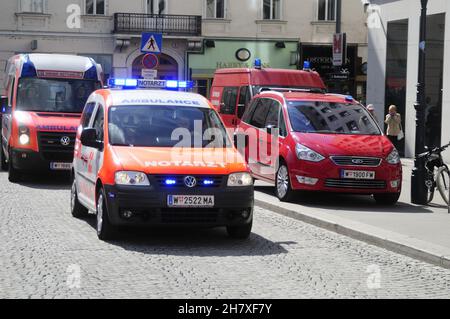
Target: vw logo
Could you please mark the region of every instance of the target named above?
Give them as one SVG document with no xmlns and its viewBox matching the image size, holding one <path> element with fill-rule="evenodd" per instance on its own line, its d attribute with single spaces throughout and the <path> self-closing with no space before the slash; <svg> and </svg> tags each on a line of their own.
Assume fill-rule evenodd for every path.
<svg viewBox="0 0 450 319">
<path fill-rule="evenodd" d="M 69 137 L 65 136 L 63 137 L 62 137 L 60 141 L 63 146 L 69 146 L 71 141 Z"/>
<path fill-rule="evenodd" d="M 362 164 L 365 162 L 361 159 L 352 159 L 352 163 L 355 164 L 360 165 L 358 164 Z"/>
<path fill-rule="evenodd" d="M 192 188 L 196 186 L 197 185 L 197 181 L 195 177 L 191 176 L 188 176 L 184 178 L 184 182 L 187 187 Z"/>
</svg>

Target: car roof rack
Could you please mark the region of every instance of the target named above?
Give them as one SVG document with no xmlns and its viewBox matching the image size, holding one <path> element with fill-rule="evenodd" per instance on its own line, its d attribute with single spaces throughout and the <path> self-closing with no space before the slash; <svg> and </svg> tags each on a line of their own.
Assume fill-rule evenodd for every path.
<svg viewBox="0 0 450 319">
<path fill-rule="evenodd" d="M 267 92 L 267 91 L 286 92 L 296 92 L 315 93 L 319 93 L 324 94 L 327 92 L 323 89 L 317 88 L 277 88 L 267 87 L 263 87 L 259 89 L 259 93 Z"/>
</svg>

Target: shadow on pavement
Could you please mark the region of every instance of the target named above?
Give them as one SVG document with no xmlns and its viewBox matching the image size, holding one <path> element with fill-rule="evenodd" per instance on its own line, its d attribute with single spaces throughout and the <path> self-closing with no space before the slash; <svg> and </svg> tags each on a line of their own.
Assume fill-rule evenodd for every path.
<svg viewBox="0 0 450 319">
<path fill-rule="evenodd" d="M 339 211 L 341 210 L 365 213 L 375 212 L 380 213 L 399 213 L 408 214 L 412 213 L 417 214 L 430 214 L 434 213 L 431 209 L 424 206 L 416 206 L 403 202 L 399 202 L 394 206 L 388 206 L 378 205 L 371 196 L 363 195 L 351 195 L 335 193 L 307 192 L 299 192 L 298 197 L 290 203 L 316 208 L 331 209 Z M 278 200 L 274 195 L 274 188 L 270 186 L 255 186 L 255 190 L 265 194 L 273 196 L 274 203 L 278 202 Z"/>
<path fill-rule="evenodd" d="M 23 176 L 21 180 L 18 184 L 22 186 L 35 189 L 54 190 L 70 190 L 71 186 L 70 175 L 69 173 L 57 173 L 59 174 L 51 173 L 45 173 L 47 174 L 41 173 L 43 174 L 28 174 Z"/>
<path fill-rule="evenodd" d="M 109 244 L 120 247 L 128 251 L 154 255 L 181 256 L 212 257 L 265 256 L 286 254 L 289 252 L 282 246 L 295 245 L 298 243 L 289 241 L 283 242 L 273 242 L 253 232 L 248 240 L 238 240 L 229 238 L 224 228 L 204 229 L 206 228 L 125 228 L 118 231 L 116 240 L 108 241 Z M 96 231 L 96 220 L 93 215 L 83 220 L 87 223 Z"/>
</svg>

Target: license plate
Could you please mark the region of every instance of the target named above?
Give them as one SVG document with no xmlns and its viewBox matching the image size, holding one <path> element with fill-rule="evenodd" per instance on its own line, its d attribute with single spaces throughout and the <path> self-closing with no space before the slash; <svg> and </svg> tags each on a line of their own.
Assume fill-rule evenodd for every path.
<svg viewBox="0 0 450 319">
<path fill-rule="evenodd" d="M 167 202 L 169 207 L 214 207 L 214 196 L 201 196 L 181 195 L 168 195 Z"/>
<path fill-rule="evenodd" d="M 368 180 L 374 180 L 375 178 L 375 172 L 371 171 L 359 171 L 343 170 L 341 173 L 341 177 L 345 179 L 349 179 Z"/>
<path fill-rule="evenodd" d="M 71 170 L 72 168 L 72 163 L 63 163 L 54 162 L 50 163 L 50 169 L 53 170 Z"/>
</svg>

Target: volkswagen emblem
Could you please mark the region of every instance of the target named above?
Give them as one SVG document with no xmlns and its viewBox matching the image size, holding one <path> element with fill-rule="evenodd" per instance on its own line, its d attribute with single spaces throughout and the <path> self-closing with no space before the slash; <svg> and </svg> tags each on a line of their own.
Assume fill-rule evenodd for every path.
<svg viewBox="0 0 450 319">
<path fill-rule="evenodd" d="M 61 143 L 61 145 L 65 146 L 69 146 L 71 141 L 69 137 L 65 136 L 63 137 L 62 137 L 60 141 Z"/>
<path fill-rule="evenodd" d="M 361 159 L 352 159 L 352 163 L 358 165 L 362 164 L 365 162 Z"/>
<path fill-rule="evenodd" d="M 192 188 L 196 186 L 197 185 L 197 181 L 195 177 L 191 176 L 188 176 L 184 178 L 184 182 L 187 187 Z"/>
</svg>

